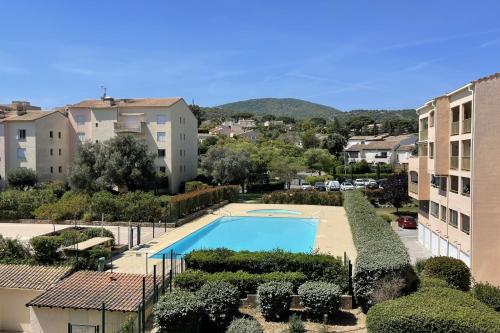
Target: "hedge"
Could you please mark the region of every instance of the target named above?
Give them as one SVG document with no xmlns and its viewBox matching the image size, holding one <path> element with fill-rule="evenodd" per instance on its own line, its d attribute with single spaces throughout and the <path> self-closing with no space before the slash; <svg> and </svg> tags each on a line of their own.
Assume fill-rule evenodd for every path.
<svg viewBox="0 0 500 333">
<path fill-rule="evenodd" d="M 252 252 L 248 251 L 242 251 L 238 252 L 227 249 L 212 249 L 210 250 L 195 250 L 185 256 L 185 260 L 187 268 L 200 270 L 212 273 L 225 271 L 236 272 L 240 270 L 256 274 L 260 274 L 279 271 L 282 272 L 300 272 L 304 274 L 308 280 L 321 280 L 334 283 L 340 286 L 344 291 L 347 287 L 348 283 L 347 269 L 343 265 L 340 259 L 329 255 L 323 254 L 289 253 L 281 250 Z"/>
<path fill-rule="evenodd" d="M 254 274 L 242 271 L 234 272 L 225 272 L 209 273 L 202 271 L 189 269 L 184 272 L 176 276 L 174 282 L 175 286 L 184 290 L 195 291 L 201 288 L 206 282 L 219 281 L 229 282 L 238 289 L 240 297 L 244 298 L 249 293 L 255 293 L 259 285 L 272 281 L 281 281 L 293 283 L 294 291 L 297 291 L 299 286 L 307 280 L 306 276 L 302 273 L 298 272 L 273 272 L 261 274 Z"/>
<path fill-rule="evenodd" d="M 340 192 L 323 192 L 311 190 L 310 191 L 294 190 L 287 191 L 277 191 L 267 194 L 262 197 L 262 201 L 267 204 L 294 204 L 315 205 L 338 206 L 342 206 L 342 196 Z"/>
<path fill-rule="evenodd" d="M 291 303 L 293 292 L 293 287 L 291 283 L 285 282 L 275 282 L 266 283 L 259 286 L 257 292 L 257 301 L 259 309 L 266 320 L 283 320 L 288 313 Z"/>
<path fill-rule="evenodd" d="M 246 188 L 247 193 L 254 193 L 269 192 L 282 190 L 286 187 L 284 182 L 274 182 L 272 183 L 261 184 L 259 183 L 252 183 L 247 185 Z"/>
<path fill-rule="evenodd" d="M 226 333 L 264 333 L 264 332 L 261 325 L 255 319 L 243 318 L 239 318 L 233 320 L 227 330 Z"/>
<path fill-rule="evenodd" d="M 469 293 L 449 288 L 435 287 L 426 289 L 394 300 L 381 303 L 372 307 L 369 311 L 367 317 L 367 328 L 369 333 L 398 333 L 402 332 L 413 333 L 426 333 L 430 332 L 437 333 L 489 333 L 500 332 L 500 316 L 486 305 L 476 299 Z"/>
<path fill-rule="evenodd" d="M 174 290 L 173 292 L 165 294 L 154 307 L 153 312 L 153 316 L 155 327 L 158 327 L 159 332 L 178 333 L 194 333 L 199 332 L 201 320 L 204 310 L 204 304 L 195 294 L 180 290 Z"/>
<path fill-rule="evenodd" d="M 235 286 L 225 281 L 213 281 L 203 285 L 197 293 L 197 297 L 204 302 L 204 312 L 207 319 L 207 325 L 204 327 L 205 331 L 210 327 L 209 331 L 216 331 L 222 328 L 224 329 L 228 327 L 233 318 L 237 315 L 240 304 L 239 293 Z"/>
<path fill-rule="evenodd" d="M 33 212 L 39 207 L 45 204 L 51 203 L 56 201 L 57 197 L 51 189 L 33 189 L 25 191 L 15 190 L 10 189 L 0 193 L 0 219 L 6 220 L 17 219 L 23 219 L 34 218 Z"/>
<path fill-rule="evenodd" d="M 492 285 L 488 283 L 476 283 L 472 289 L 472 293 L 476 298 L 484 303 L 496 311 L 500 313 L 500 288 Z"/>
<path fill-rule="evenodd" d="M 301 302 L 308 313 L 317 318 L 321 318 L 324 314 L 330 317 L 337 312 L 340 307 L 341 301 L 341 290 L 337 285 L 325 282 L 315 282 L 311 281 L 303 284 L 298 288 L 298 293 L 301 299 Z"/>
<path fill-rule="evenodd" d="M 404 292 L 412 291 L 416 288 L 418 280 L 410 263 L 409 255 L 405 246 L 387 222 L 377 216 L 373 207 L 363 196 L 360 191 L 352 191 L 344 194 L 345 198 L 344 204 L 357 252 L 353 281 L 354 292 L 357 302 L 366 310 L 373 305 L 371 296 L 378 281 L 388 277 L 403 278 L 406 282 Z"/>
<path fill-rule="evenodd" d="M 30 252 L 28 245 L 18 239 L 12 238 L 6 238 L 0 235 L 0 263 L 5 264 L 18 264 L 25 263 L 29 261 L 31 257 Z"/>
<path fill-rule="evenodd" d="M 439 278 L 445 280 L 450 286 L 465 291 L 470 291 L 471 275 L 470 270 L 464 262 L 459 259 L 443 256 L 439 256 L 437 257 L 432 257 L 426 260 L 422 274 L 429 277 Z"/>
</svg>

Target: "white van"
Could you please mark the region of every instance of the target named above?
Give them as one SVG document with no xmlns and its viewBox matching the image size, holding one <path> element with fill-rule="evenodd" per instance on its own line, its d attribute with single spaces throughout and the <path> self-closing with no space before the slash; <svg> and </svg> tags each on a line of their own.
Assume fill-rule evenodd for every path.
<svg viewBox="0 0 500 333">
<path fill-rule="evenodd" d="M 328 181 L 326 184 L 326 190 L 329 191 L 339 191 L 340 189 L 340 185 L 339 181 L 335 180 L 331 180 L 333 181 Z"/>
</svg>

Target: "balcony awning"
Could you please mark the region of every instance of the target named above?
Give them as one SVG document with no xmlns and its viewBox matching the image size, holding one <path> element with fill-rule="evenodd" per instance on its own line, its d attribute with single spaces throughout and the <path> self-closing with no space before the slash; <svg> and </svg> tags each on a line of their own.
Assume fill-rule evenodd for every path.
<svg viewBox="0 0 500 333">
<path fill-rule="evenodd" d="M 124 112 L 120 113 L 120 116 L 142 116 L 145 114 L 143 113 L 122 113 Z"/>
</svg>

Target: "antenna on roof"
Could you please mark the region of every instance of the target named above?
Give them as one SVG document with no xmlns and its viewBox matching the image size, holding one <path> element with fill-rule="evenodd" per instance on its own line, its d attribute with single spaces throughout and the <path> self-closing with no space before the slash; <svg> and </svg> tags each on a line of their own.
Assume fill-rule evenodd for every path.
<svg viewBox="0 0 500 333">
<path fill-rule="evenodd" d="M 105 100 L 107 96 L 107 88 L 103 86 L 101 86 L 102 91 L 103 89 L 103 94 L 101 98 L 103 100 Z"/>
</svg>

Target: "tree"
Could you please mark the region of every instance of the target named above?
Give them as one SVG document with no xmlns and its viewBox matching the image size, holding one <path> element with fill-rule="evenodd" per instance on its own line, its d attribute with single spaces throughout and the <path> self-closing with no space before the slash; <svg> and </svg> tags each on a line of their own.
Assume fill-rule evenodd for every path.
<svg viewBox="0 0 500 333">
<path fill-rule="evenodd" d="M 310 149 L 305 151 L 303 156 L 305 165 L 308 169 L 314 171 L 318 171 L 321 175 L 321 172 L 329 172 L 335 166 L 336 162 L 335 157 L 330 154 L 327 150 L 323 149 Z"/>
<path fill-rule="evenodd" d="M 201 166 L 204 171 L 206 176 L 211 177 L 217 182 L 221 184 L 239 184 L 243 186 L 248 177 L 251 166 L 250 155 L 245 151 L 236 151 L 222 147 L 211 147 L 201 161 Z"/>
<path fill-rule="evenodd" d="M 294 158 L 288 157 L 290 158 L 281 158 L 275 159 L 271 162 L 269 167 L 272 177 L 277 178 L 283 181 L 288 185 L 289 185 L 292 179 L 296 177 L 297 173 L 303 169 L 303 166 Z"/>
<path fill-rule="evenodd" d="M 199 106 L 195 104 L 190 104 L 189 107 L 191 111 L 197 119 L 198 123 L 198 128 L 201 124 L 203 119 L 203 112 L 200 106 Z"/>
<path fill-rule="evenodd" d="M 37 176 L 35 171 L 31 169 L 23 167 L 20 167 L 15 169 L 10 170 L 7 174 L 7 180 L 10 186 L 15 187 L 21 190 L 25 190 L 26 188 L 33 187 L 37 182 Z"/>
<path fill-rule="evenodd" d="M 407 173 L 402 172 L 400 173 L 396 173 L 388 177 L 384 185 L 384 192 L 383 196 L 385 200 L 391 203 L 397 209 L 395 213 L 399 213 L 399 208 L 401 208 L 403 204 L 409 202 L 410 199 L 408 195 L 408 177 Z"/>
<path fill-rule="evenodd" d="M 275 116 L 271 114 L 266 114 L 268 115 L 265 115 L 261 117 L 261 121 L 265 121 L 263 122 L 267 121 L 274 120 L 277 118 Z"/>
<path fill-rule="evenodd" d="M 216 145 L 219 139 L 217 136 L 208 136 L 198 147 L 198 154 L 201 155 L 205 154 L 211 146 Z"/>
<path fill-rule="evenodd" d="M 304 149 L 318 148 L 320 144 L 319 140 L 316 136 L 316 131 L 314 130 L 307 130 L 301 135 L 302 145 Z"/>
<path fill-rule="evenodd" d="M 103 143 L 86 143 L 78 147 L 72 167 L 71 167 L 68 179 L 70 187 L 74 190 L 81 191 L 88 193 L 91 193 L 110 188 L 103 176 L 103 171 L 105 167 L 105 162 L 103 159 L 104 154 L 102 152 L 104 148 Z"/>
<path fill-rule="evenodd" d="M 337 133 L 332 133 L 334 134 L 330 134 L 327 138 L 323 140 L 321 144 L 321 148 L 326 149 L 330 152 L 329 153 L 338 157 L 342 151 L 343 151 L 345 146 L 347 145 L 347 141 L 345 137 Z"/>
</svg>

